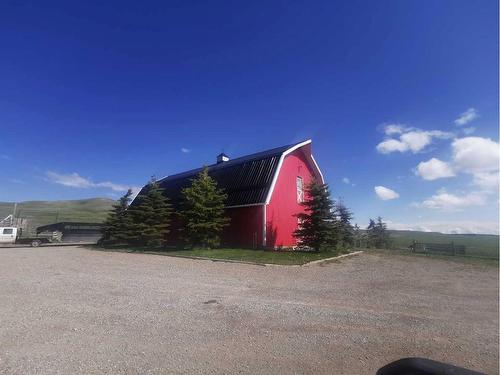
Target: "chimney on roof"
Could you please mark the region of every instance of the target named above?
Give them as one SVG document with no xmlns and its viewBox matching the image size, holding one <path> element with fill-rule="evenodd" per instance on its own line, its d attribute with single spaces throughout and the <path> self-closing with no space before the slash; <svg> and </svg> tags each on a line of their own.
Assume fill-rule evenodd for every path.
<svg viewBox="0 0 500 375">
<path fill-rule="evenodd" d="M 223 162 L 229 161 L 229 157 L 226 154 L 222 153 L 217 156 L 217 164 L 219 164 Z"/>
</svg>

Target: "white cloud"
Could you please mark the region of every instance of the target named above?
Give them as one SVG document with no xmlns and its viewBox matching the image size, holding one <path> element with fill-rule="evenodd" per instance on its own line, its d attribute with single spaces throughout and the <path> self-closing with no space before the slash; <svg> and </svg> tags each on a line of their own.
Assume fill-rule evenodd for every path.
<svg viewBox="0 0 500 375">
<path fill-rule="evenodd" d="M 401 124 L 387 124 L 389 125 L 385 125 L 384 130 L 385 134 L 388 135 L 400 134 L 407 128 L 403 125 Z"/>
<path fill-rule="evenodd" d="M 46 174 L 47 181 L 69 187 L 80 188 L 88 189 L 86 188 L 107 188 L 117 192 L 126 192 L 130 187 L 134 192 L 138 191 L 139 187 L 123 185 L 107 181 L 103 182 L 94 182 L 89 179 L 83 177 L 76 173 L 65 174 L 61 174 L 51 171 L 47 171 Z"/>
<path fill-rule="evenodd" d="M 416 131 L 412 131 L 401 135 L 400 140 L 407 145 L 410 150 L 414 153 L 418 152 L 431 143 L 431 135 L 427 132 Z"/>
<path fill-rule="evenodd" d="M 398 230 L 408 230 L 430 232 L 436 232 L 452 234 L 499 234 L 499 227 L 497 222 L 462 221 L 425 221 L 412 224 L 399 223 L 388 220 L 386 222 L 389 229 Z"/>
<path fill-rule="evenodd" d="M 499 143 L 495 142 L 488 138 L 476 137 L 464 137 L 466 138 L 455 139 L 452 144 L 453 160 L 456 167 L 457 168 L 466 172 L 473 173 L 489 171 L 498 171 L 500 159 L 500 150 Z"/>
<path fill-rule="evenodd" d="M 475 132 L 477 128 L 473 127 L 462 128 L 464 134 L 467 135 L 469 135 Z"/>
<path fill-rule="evenodd" d="M 343 183 L 346 184 L 350 184 L 350 179 L 346 177 L 343 177 L 342 180 Z"/>
<path fill-rule="evenodd" d="M 80 176 L 76 173 L 66 174 L 67 175 L 55 173 L 57 172 L 47 171 L 46 175 L 49 181 L 62 185 L 70 187 L 83 188 L 88 188 L 93 186 L 93 183 L 89 180 Z"/>
<path fill-rule="evenodd" d="M 472 184 L 477 186 L 486 191 L 493 191 L 498 190 L 499 179 L 500 151 L 500 144 L 488 138 L 476 137 L 465 137 L 453 140 L 452 145 L 452 159 L 448 163 L 435 158 L 419 163 L 416 169 L 416 174 L 427 180 L 434 180 L 439 178 L 450 177 L 454 176 L 458 173 L 466 173 L 472 175 L 473 179 Z"/>
<path fill-rule="evenodd" d="M 499 187 L 500 180 L 498 171 L 493 172 L 478 172 L 473 175 L 473 184 L 480 187 L 484 190 L 491 191 L 498 191 Z"/>
<path fill-rule="evenodd" d="M 181 150 L 182 153 L 190 153 L 191 151 L 190 149 L 182 147 Z"/>
<path fill-rule="evenodd" d="M 376 148 L 379 153 L 386 154 L 391 153 L 396 151 L 403 152 L 407 151 L 409 146 L 404 143 L 398 140 L 392 139 L 388 139 L 378 144 Z"/>
<path fill-rule="evenodd" d="M 486 204 L 487 198 L 485 194 L 481 192 L 473 192 L 462 195 L 461 196 L 449 193 L 444 189 L 440 189 L 436 194 L 422 202 L 421 206 L 428 208 L 447 211 L 456 211 L 465 208 L 473 206 L 481 206 Z"/>
<path fill-rule="evenodd" d="M 462 126 L 472 121 L 478 117 L 478 112 L 473 108 L 469 108 L 468 110 L 464 112 L 454 121 L 457 126 Z"/>
<path fill-rule="evenodd" d="M 416 174 L 420 176 L 426 180 L 435 180 L 441 178 L 452 177 L 456 175 L 453 170 L 449 164 L 440 160 L 435 158 L 431 158 L 431 159 L 425 162 L 421 162 L 417 167 Z"/>
<path fill-rule="evenodd" d="M 374 190 L 379 199 L 384 200 L 390 200 L 394 199 L 399 198 L 399 194 L 393 190 L 383 186 L 376 186 L 375 185 Z"/>
<path fill-rule="evenodd" d="M 405 127 L 401 125 L 387 125 L 385 129 L 386 135 L 391 135 L 400 134 L 399 139 L 389 138 L 379 143 L 376 148 L 379 153 L 386 154 L 391 153 L 396 151 L 401 152 L 411 151 L 413 154 L 423 150 L 424 148 L 432 143 L 433 139 L 445 139 L 450 138 L 454 135 L 451 133 L 445 132 L 438 130 L 427 131 L 419 129 Z"/>
<path fill-rule="evenodd" d="M 125 185 L 117 184 L 113 183 L 108 181 L 109 182 L 105 182 L 95 183 L 92 185 L 96 187 L 101 187 L 108 188 L 114 191 L 118 192 L 127 191 L 130 187 Z"/>
</svg>

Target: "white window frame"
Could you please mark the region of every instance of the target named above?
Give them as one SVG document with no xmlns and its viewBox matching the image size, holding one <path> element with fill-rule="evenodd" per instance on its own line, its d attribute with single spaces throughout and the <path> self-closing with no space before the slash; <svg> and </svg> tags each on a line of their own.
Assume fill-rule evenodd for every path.
<svg viewBox="0 0 500 375">
<path fill-rule="evenodd" d="M 301 176 L 297 176 L 296 179 L 296 185 L 297 199 L 297 203 L 301 203 L 304 202 L 304 195 L 303 180 Z M 300 185 L 299 183 L 300 181 Z"/>
</svg>

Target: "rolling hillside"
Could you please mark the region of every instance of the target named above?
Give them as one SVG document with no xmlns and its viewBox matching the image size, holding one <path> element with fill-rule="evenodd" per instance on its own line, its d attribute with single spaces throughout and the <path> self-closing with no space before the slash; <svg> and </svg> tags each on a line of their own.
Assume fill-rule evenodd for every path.
<svg viewBox="0 0 500 375">
<path fill-rule="evenodd" d="M 38 226 L 63 221 L 103 222 L 115 201 L 103 198 L 94 198 L 90 199 L 61 201 L 27 201 L 18 203 L 17 208 L 16 217 L 28 219 L 28 230 L 31 231 Z M 0 202 L 0 220 L 12 213 L 14 204 L 10 202 Z"/>
</svg>

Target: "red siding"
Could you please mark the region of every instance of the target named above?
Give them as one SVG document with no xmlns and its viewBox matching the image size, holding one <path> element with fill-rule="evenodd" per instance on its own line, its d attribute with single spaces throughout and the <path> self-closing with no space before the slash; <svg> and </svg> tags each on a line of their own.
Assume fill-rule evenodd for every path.
<svg viewBox="0 0 500 375">
<path fill-rule="evenodd" d="M 255 206 L 235 208 L 230 208 L 226 209 L 226 214 L 231 220 L 229 226 L 224 229 L 221 240 L 222 245 L 227 246 L 232 246 L 254 248 L 262 247 L 263 239 L 263 224 L 264 222 L 263 205 Z M 182 225 L 180 221 L 174 218 L 171 223 L 170 232 L 167 241 L 169 245 L 182 245 L 180 229 Z"/>
<path fill-rule="evenodd" d="M 222 242 L 224 246 L 234 246 L 254 248 L 261 247 L 263 242 L 263 230 L 264 220 L 263 205 L 255 206 L 233 208 L 226 209 L 226 214 L 231 220 L 230 225 L 225 228 L 222 238 Z"/>
<path fill-rule="evenodd" d="M 266 247 L 288 247 L 297 245 L 293 233 L 297 227 L 297 219 L 296 214 L 303 211 L 302 207 L 297 201 L 296 177 L 302 177 L 304 187 L 309 183 L 317 172 L 312 168 L 310 163 L 303 152 L 310 153 L 310 147 L 303 147 L 298 149 L 286 156 L 281 167 L 271 199 L 266 209 Z"/>
</svg>

